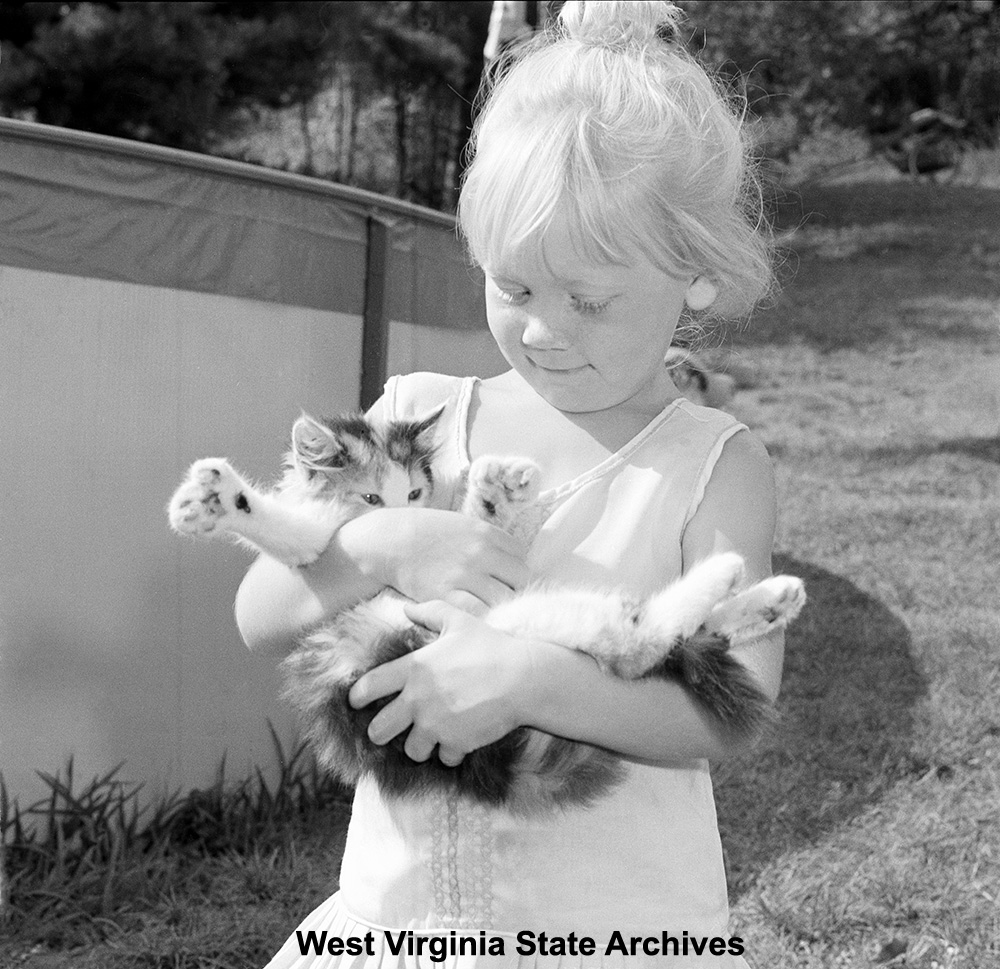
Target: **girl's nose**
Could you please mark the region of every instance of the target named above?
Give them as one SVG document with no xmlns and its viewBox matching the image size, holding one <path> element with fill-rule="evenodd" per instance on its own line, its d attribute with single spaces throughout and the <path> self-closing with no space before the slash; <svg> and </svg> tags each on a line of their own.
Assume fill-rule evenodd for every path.
<svg viewBox="0 0 1000 969">
<path fill-rule="evenodd" d="M 527 317 L 520 341 L 526 348 L 542 350 L 567 349 L 571 342 L 565 327 L 559 323 L 554 323 L 550 315 L 531 314 Z"/>
</svg>

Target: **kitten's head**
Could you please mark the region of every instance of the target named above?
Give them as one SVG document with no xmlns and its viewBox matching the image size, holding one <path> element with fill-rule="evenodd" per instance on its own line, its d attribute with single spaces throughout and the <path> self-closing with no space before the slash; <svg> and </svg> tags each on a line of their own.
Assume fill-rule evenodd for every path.
<svg viewBox="0 0 1000 969">
<path fill-rule="evenodd" d="M 380 507 L 418 507 L 427 504 L 433 491 L 434 428 L 444 405 L 415 420 L 393 421 L 379 427 L 361 414 L 317 420 L 304 413 L 293 426 L 292 445 L 286 464 L 285 486 L 313 498 L 337 500 L 353 508 L 358 514 Z"/>
</svg>

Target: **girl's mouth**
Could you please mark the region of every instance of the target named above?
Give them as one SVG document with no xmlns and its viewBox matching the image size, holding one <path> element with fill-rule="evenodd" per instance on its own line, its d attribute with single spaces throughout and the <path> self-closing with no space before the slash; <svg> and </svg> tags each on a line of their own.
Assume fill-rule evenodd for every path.
<svg viewBox="0 0 1000 969">
<path fill-rule="evenodd" d="M 582 365 L 570 367 L 552 365 L 539 363 L 528 358 L 533 367 L 547 374 L 560 375 L 570 375 L 582 372 L 588 368 L 588 365 Z"/>
</svg>

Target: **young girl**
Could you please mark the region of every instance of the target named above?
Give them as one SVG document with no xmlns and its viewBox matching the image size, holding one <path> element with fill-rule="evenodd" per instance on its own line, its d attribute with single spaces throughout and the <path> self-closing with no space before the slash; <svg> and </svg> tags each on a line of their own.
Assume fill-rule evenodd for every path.
<svg viewBox="0 0 1000 969">
<path fill-rule="evenodd" d="M 372 413 L 375 419 L 419 415 L 442 403 L 436 508 L 377 510 L 345 525 L 317 564 L 295 573 L 263 557 L 250 569 L 237 598 L 237 621 L 250 648 L 290 649 L 300 631 L 388 585 L 416 600 L 408 615 L 441 635 L 429 647 L 369 672 L 351 691 L 355 707 L 398 693 L 371 723 L 370 736 L 378 744 L 408 730 L 405 749 L 414 762 L 436 756 L 449 765 L 521 724 L 614 750 L 630 764 L 626 781 L 593 805 L 526 820 L 446 795 L 386 800 L 366 781 L 357 788 L 338 892 L 311 914 L 270 963 L 272 969 L 345 965 L 531 965 L 561 956 L 560 965 L 636 964 L 742 966 L 743 941 L 729 938 L 726 888 L 708 764 L 747 740 L 725 735 L 678 684 L 608 678 L 588 656 L 549 643 L 514 639 L 486 626 L 475 616 L 536 576 L 563 584 L 623 588 L 643 598 L 713 552 L 736 549 L 746 560 L 752 581 L 770 574 L 775 492 L 768 455 L 743 426 L 721 412 L 693 405 L 679 395 L 662 363 L 679 320 L 743 315 L 767 288 L 771 276 L 738 117 L 701 67 L 672 40 L 677 10 L 661 2 L 566 3 L 556 35 L 534 43 L 505 72 L 480 115 L 458 215 L 472 254 L 485 271 L 488 326 L 512 369 L 487 381 L 422 373 L 391 379 Z M 462 474 L 483 453 L 526 455 L 541 465 L 548 518 L 530 550 L 488 525 L 455 514 Z M 782 659 L 781 634 L 757 641 L 738 654 L 770 695 L 777 693 Z"/>
</svg>

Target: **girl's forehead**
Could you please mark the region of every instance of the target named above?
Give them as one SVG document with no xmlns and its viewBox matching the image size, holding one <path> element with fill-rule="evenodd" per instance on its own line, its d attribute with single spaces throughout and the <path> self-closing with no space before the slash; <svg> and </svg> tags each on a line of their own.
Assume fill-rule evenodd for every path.
<svg viewBox="0 0 1000 969">
<path fill-rule="evenodd" d="M 490 275 L 516 278 L 530 274 L 544 274 L 556 281 L 569 286 L 606 278 L 610 282 L 622 279 L 632 271 L 641 258 L 616 260 L 601 257 L 594 246 L 591 252 L 584 244 L 582 234 L 561 206 L 553 215 L 547 226 L 516 245 L 494 254 L 484 268 Z"/>
</svg>

